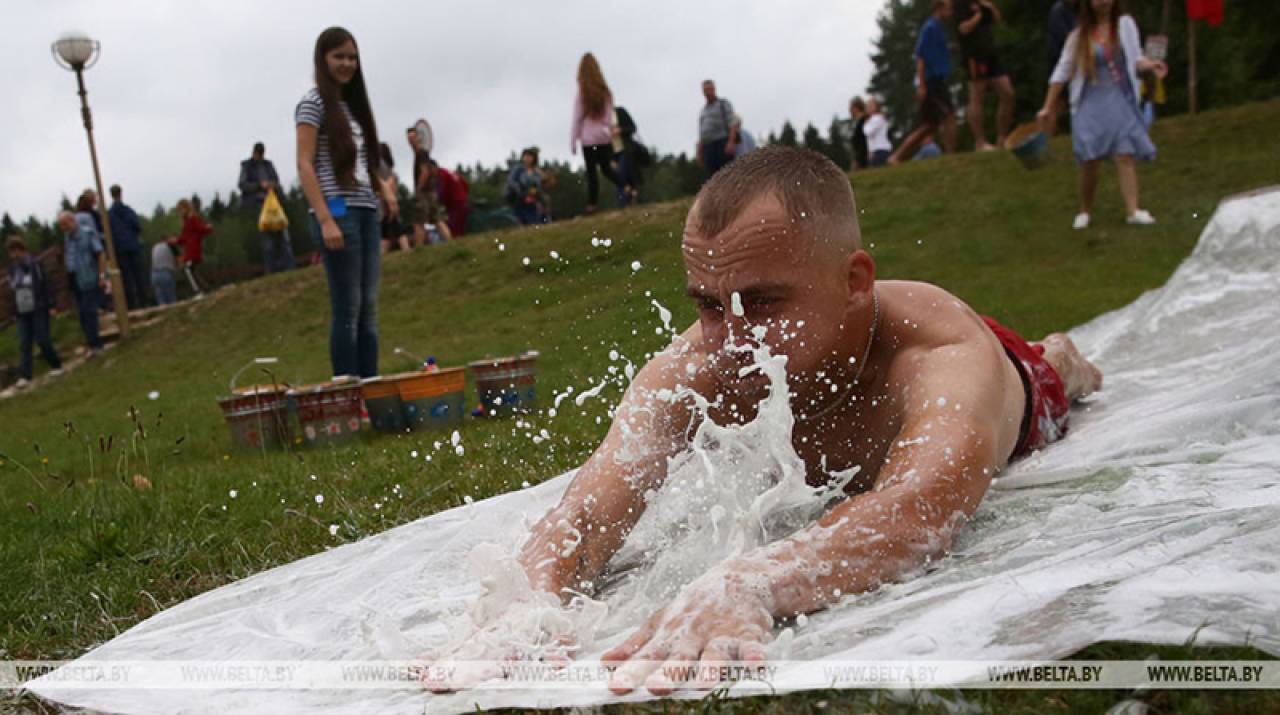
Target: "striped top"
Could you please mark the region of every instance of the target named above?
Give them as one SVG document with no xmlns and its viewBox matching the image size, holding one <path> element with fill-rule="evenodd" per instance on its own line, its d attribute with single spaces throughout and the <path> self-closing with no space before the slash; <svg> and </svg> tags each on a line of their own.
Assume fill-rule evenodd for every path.
<svg viewBox="0 0 1280 715">
<path fill-rule="evenodd" d="M 318 128 L 318 133 L 314 165 L 317 178 L 323 194 L 328 199 L 340 196 L 346 199 L 348 207 L 378 210 L 378 201 L 372 187 L 367 168 L 367 155 L 362 128 L 352 115 L 346 103 L 339 103 L 349 122 L 353 139 L 357 148 L 355 177 L 357 184 L 353 186 L 343 187 L 338 182 L 330 154 L 328 137 L 323 129 L 325 110 L 324 102 L 317 89 L 312 87 L 300 100 L 295 110 L 295 124 L 300 125 L 305 124 Z"/>
</svg>

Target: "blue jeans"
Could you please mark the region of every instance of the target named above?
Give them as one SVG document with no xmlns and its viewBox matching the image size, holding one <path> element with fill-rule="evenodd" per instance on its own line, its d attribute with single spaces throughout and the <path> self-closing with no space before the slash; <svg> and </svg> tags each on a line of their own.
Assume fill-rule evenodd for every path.
<svg viewBox="0 0 1280 715">
<path fill-rule="evenodd" d="M 730 162 L 734 157 L 726 152 L 728 137 L 712 141 L 703 141 L 702 154 L 706 180 L 710 179 L 718 170 Z"/>
<path fill-rule="evenodd" d="M 152 285 L 157 305 L 168 305 L 176 302 L 177 298 L 176 283 L 173 273 L 167 270 L 152 271 L 151 277 Z"/>
<path fill-rule="evenodd" d="M 126 295 L 126 303 L 130 310 L 146 307 L 146 299 L 142 257 L 140 251 L 118 251 L 117 256 L 118 265 Z"/>
<path fill-rule="evenodd" d="M 348 208 L 346 215 L 335 220 L 343 234 L 344 246 L 337 251 L 324 248 L 320 226 L 314 216 L 310 218 L 312 235 L 322 253 L 329 289 L 331 307 L 330 358 L 334 375 L 377 376 L 378 359 L 377 299 L 380 276 L 380 226 L 377 210 L 362 208 Z"/>
<path fill-rule="evenodd" d="M 103 292 L 99 286 L 95 285 L 91 288 L 87 289 L 80 287 L 77 294 L 77 304 L 79 321 L 83 332 L 90 348 L 95 350 L 103 348 L 103 344 L 99 332 L 99 318 L 98 311 L 103 299 Z"/>
<path fill-rule="evenodd" d="M 266 232 L 260 233 L 262 242 L 264 267 L 266 273 L 291 270 L 295 265 L 291 246 L 289 233 L 287 229 L 277 232 Z"/>
<path fill-rule="evenodd" d="M 42 355 L 51 369 L 61 369 L 61 362 L 53 346 L 50 336 L 48 311 L 44 309 L 38 309 L 32 312 L 17 315 L 17 328 L 20 345 L 20 373 L 22 378 L 30 380 L 33 374 L 33 343 L 40 347 Z"/>
</svg>

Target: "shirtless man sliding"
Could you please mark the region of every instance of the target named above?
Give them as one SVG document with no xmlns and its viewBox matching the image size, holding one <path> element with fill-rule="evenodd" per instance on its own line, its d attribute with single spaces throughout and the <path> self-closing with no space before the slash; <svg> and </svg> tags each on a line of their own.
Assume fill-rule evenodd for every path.
<svg viewBox="0 0 1280 715">
<path fill-rule="evenodd" d="M 573 479 L 562 499 L 533 529 L 520 558 L 535 588 L 562 595 L 569 589 L 587 591 L 645 510 L 644 492 L 663 482 L 668 458 L 687 447 L 697 413 L 686 403 L 663 398 L 681 384 L 715 402 L 708 416 L 719 424 L 750 420 L 769 383 L 757 372 L 741 378 L 738 372 L 750 359 L 726 346 L 748 344 L 754 327 L 774 354 L 785 354 L 795 422 L 792 444 L 805 463 L 810 484 L 822 485 L 834 471 L 860 467 L 844 498 L 812 525 L 767 546 L 740 554 L 697 578 L 626 641 L 603 656 L 617 666 L 609 687 L 622 694 L 642 685 L 662 695 L 680 686 L 667 678 L 663 664 L 762 660 L 776 621 L 824 608 L 847 594 L 868 591 L 945 555 L 958 529 L 973 515 L 996 473 L 1012 459 L 1058 439 L 1066 430 L 1069 401 L 1099 389 L 1102 375 L 1061 333 L 1032 346 L 933 284 L 875 280 L 875 263 L 863 249 L 850 181 L 832 162 L 809 151 L 770 145 L 732 162 L 705 185 L 689 213 L 682 242 L 689 295 L 699 309 L 698 322 L 642 369 L 626 392 L 607 437 Z M 582 539 L 566 557 L 562 544 Z"/>
</svg>

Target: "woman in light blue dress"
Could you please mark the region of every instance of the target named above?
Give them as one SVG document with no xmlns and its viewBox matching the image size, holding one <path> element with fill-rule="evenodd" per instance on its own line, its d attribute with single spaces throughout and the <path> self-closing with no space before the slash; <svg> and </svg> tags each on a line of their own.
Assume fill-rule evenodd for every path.
<svg viewBox="0 0 1280 715">
<path fill-rule="evenodd" d="M 1080 167 L 1080 210 L 1073 222 L 1074 229 L 1087 229 L 1096 191 L 1101 160 L 1109 158 L 1115 163 L 1129 225 L 1147 225 L 1155 223 L 1154 216 L 1139 207 L 1139 189 L 1136 162 L 1154 160 L 1156 153 L 1139 106 L 1138 72 L 1153 72 L 1161 78 L 1168 73 L 1163 61 L 1151 60 L 1142 55 L 1137 24 L 1117 7 L 1118 0 L 1086 0 L 1080 6 L 1079 25 L 1067 39 L 1051 79 L 1044 107 L 1037 115 L 1043 124 L 1048 122 L 1064 86 L 1068 86 L 1072 115 L 1072 148 Z"/>
</svg>

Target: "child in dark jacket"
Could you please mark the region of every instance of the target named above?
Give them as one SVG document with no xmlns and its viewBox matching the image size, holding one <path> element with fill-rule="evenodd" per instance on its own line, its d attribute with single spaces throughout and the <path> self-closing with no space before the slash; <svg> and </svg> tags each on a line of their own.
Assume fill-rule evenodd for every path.
<svg viewBox="0 0 1280 715">
<path fill-rule="evenodd" d="M 25 242 L 21 237 L 15 235 L 8 238 L 6 244 L 9 257 L 8 273 L 9 285 L 14 295 L 15 309 L 21 354 L 19 387 L 27 387 L 33 375 L 33 343 L 39 346 L 42 354 L 54 374 L 60 374 L 62 365 L 51 341 L 49 326 L 50 309 L 54 304 L 52 288 L 39 263 L 30 253 Z"/>
</svg>

